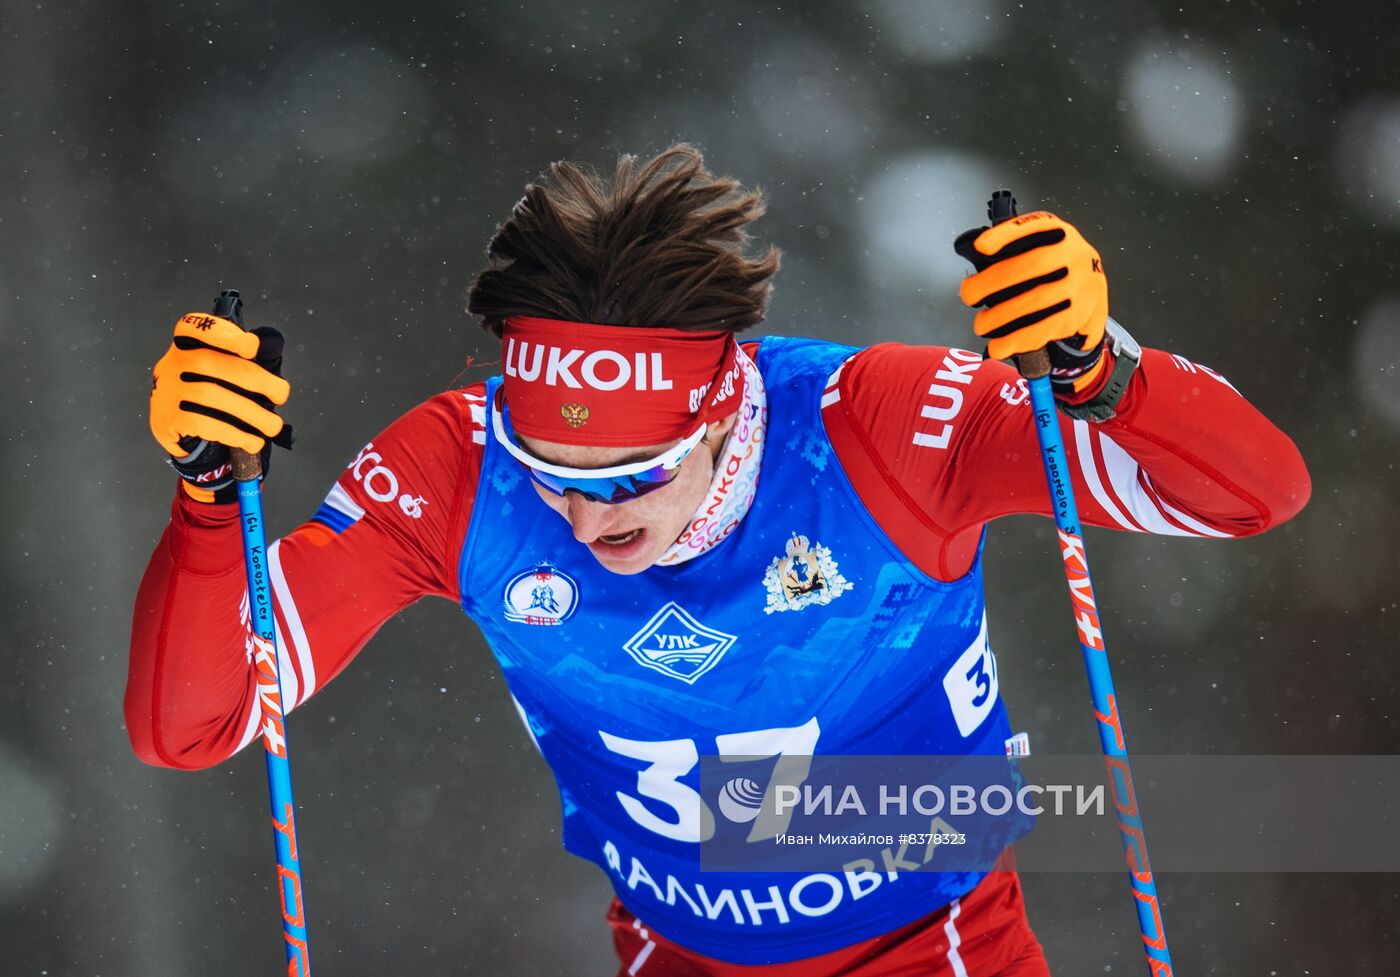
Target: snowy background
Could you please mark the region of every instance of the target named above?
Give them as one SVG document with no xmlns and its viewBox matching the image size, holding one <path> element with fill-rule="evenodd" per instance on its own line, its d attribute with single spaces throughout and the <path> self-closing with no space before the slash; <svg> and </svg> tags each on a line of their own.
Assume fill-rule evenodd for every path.
<svg viewBox="0 0 1400 977">
<path fill-rule="evenodd" d="M 271 528 L 284 533 L 305 518 L 359 446 L 403 410 L 453 383 L 468 356 L 498 357 L 461 308 L 492 228 L 549 160 L 567 156 L 608 167 L 620 150 L 648 154 L 679 138 L 699 143 L 712 166 L 768 190 L 772 211 L 759 230 L 786 253 L 769 327 L 847 341 L 972 342 L 952 236 L 982 219 L 987 190 L 1002 184 L 1074 221 L 1105 256 L 1114 314 L 1146 345 L 1167 347 L 1223 372 L 1299 443 L 1314 476 L 1313 502 L 1296 521 L 1263 537 L 1231 544 L 1089 535 L 1130 745 L 1139 753 L 1398 753 L 1400 449 L 1400 13 L 1387 3 L 1016 3 L 1009 0 L 885 0 L 861 3 L 330 3 L 4 2 L 0 15 L 0 366 L 5 504 L 0 637 L 0 970 L 9 975 L 244 975 L 282 970 L 262 758 L 256 749 L 213 771 L 185 775 L 139 765 L 120 725 L 130 610 L 140 572 L 164 522 L 173 481 L 144 425 L 149 372 L 180 312 L 205 308 L 222 286 L 243 288 L 251 321 L 285 329 L 298 449 L 278 458 L 268 496 Z M 604 876 L 559 848 L 557 799 L 475 628 L 440 600 L 391 621 L 357 662 L 289 722 L 314 959 L 321 974 L 611 974 Z M 1394 875 L 1166 875 L 1164 912 L 1181 974 L 1394 974 L 1400 966 Z M 1040 751 L 1092 753 L 1097 741 L 1047 523 L 1022 517 L 997 526 L 987 557 L 992 630 L 1014 723 Z M 1122 875 L 1028 875 L 1029 915 L 1058 974 L 1143 973 L 1135 921 Z"/>
</svg>

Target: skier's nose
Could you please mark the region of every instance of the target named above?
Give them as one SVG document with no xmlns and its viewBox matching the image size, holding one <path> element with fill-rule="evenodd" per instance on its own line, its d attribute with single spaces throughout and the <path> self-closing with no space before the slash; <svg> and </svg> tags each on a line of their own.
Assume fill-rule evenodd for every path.
<svg viewBox="0 0 1400 977">
<path fill-rule="evenodd" d="M 567 508 L 565 513 L 576 539 L 584 544 L 594 542 L 603 532 L 607 524 L 610 507 L 601 503 L 587 499 L 575 490 L 565 494 Z"/>
</svg>

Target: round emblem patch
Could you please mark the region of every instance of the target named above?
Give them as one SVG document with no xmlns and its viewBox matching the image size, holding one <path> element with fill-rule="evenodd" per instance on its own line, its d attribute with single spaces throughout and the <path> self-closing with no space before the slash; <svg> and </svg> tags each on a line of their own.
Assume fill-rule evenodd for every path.
<svg viewBox="0 0 1400 977">
<path fill-rule="evenodd" d="M 503 591 L 504 616 L 508 620 L 531 625 L 552 626 L 562 624 L 574 613 L 578 600 L 578 586 L 572 578 L 548 562 L 541 562 L 529 570 L 517 574 L 508 581 Z"/>
</svg>

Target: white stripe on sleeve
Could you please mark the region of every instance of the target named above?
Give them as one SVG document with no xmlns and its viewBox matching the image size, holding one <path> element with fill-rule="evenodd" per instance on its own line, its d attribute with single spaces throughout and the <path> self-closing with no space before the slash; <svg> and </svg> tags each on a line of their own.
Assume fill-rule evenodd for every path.
<svg viewBox="0 0 1400 977">
<path fill-rule="evenodd" d="M 640 919 L 634 919 L 633 929 L 637 929 L 641 938 L 647 941 L 634 959 L 627 972 L 632 977 L 636 975 L 644 965 L 657 944 L 650 937 L 648 932 L 642 925 Z"/>
<path fill-rule="evenodd" d="M 359 521 L 365 514 L 364 508 L 357 504 L 338 482 L 330 490 L 325 499 L 325 504 L 348 517 L 353 521 Z"/>
<path fill-rule="evenodd" d="M 484 400 L 474 398 L 468 395 L 464 395 L 469 402 L 470 422 L 472 441 L 477 444 L 485 445 L 486 433 L 485 427 L 486 423 Z"/>
<path fill-rule="evenodd" d="M 1170 505 L 1152 488 L 1151 495 L 1165 512 L 1180 522 L 1196 535 L 1206 536 L 1218 538 L 1231 538 L 1231 534 L 1206 525 L 1187 513 Z M 1147 479 L 1149 488 L 1151 488 L 1151 481 Z M 1183 530 L 1182 535 L 1189 534 Z"/>
<path fill-rule="evenodd" d="M 275 638 L 278 654 L 278 681 L 284 715 L 292 710 L 298 701 L 299 682 L 297 672 L 291 660 L 291 653 L 281 626 L 277 621 L 276 614 L 274 609 Z"/>
<path fill-rule="evenodd" d="M 831 390 L 835 388 L 839 385 L 840 378 L 845 366 L 849 362 L 852 357 L 848 357 L 842 361 L 835 371 L 828 376 L 825 386 L 826 390 Z"/>
<path fill-rule="evenodd" d="M 270 575 L 276 600 L 290 635 L 290 642 L 285 642 L 279 628 L 278 635 L 279 667 L 283 669 L 281 676 L 284 712 L 290 712 L 292 708 L 309 698 L 316 688 L 315 666 L 309 647 L 309 641 L 305 632 L 294 600 L 290 592 L 280 560 L 280 540 L 276 540 L 268 549 Z M 296 674 L 291 668 L 290 655 L 294 651 L 301 680 L 299 690 Z M 289 685 L 287 672 L 292 672 Z"/>
<path fill-rule="evenodd" d="M 1151 484 L 1136 462 L 1107 435 L 1099 435 L 1102 454 L 1110 482 L 1118 498 L 1124 502 L 1134 518 L 1151 533 L 1165 535 L 1190 536 L 1208 536 L 1228 539 L 1228 534 L 1211 528 L 1193 517 L 1167 504 L 1154 489 L 1150 494 L 1144 487 L 1144 482 Z M 1182 525 L 1177 525 L 1165 518 L 1164 511 Z"/>
<path fill-rule="evenodd" d="M 1128 531 L 1141 531 L 1133 524 L 1124 515 L 1102 482 L 1093 455 L 1091 439 L 1094 435 L 1090 430 L 1088 422 L 1081 420 L 1073 420 L 1073 426 L 1075 442 L 1081 473 L 1092 495 L 1100 505 L 1119 526 Z"/>
<path fill-rule="evenodd" d="M 958 950 L 961 943 L 961 939 L 954 922 L 960 913 L 960 899 L 955 899 L 951 902 L 948 918 L 944 926 L 945 936 L 948 942 L 947 959 L 955 977 L 968 977 L 968 972 Z"/>
</svg>

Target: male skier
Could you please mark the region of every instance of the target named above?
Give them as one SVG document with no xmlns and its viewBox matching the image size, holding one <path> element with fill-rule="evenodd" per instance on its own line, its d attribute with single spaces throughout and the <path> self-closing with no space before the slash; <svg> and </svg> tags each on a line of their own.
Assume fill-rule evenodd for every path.
<svg viewBox="0 0 1400 977">
<path fill-rule="evenodd" d="M 746 227 L 763 212 L 762 196 L 708 172 L 698 151 L 681 144 L 644 163 L 625 156 L 608 179 L 561 161 L 527 191 L 493 238 L 467 307 L 502 343 L 502 376 L 429 398 L 363 447 L 309 521 L 268 549 L 279 624 L 284 705 L 297 706 L 343 668 L 388 617 L 426 594 L 458 601 L 485 633 L 531 734 L 559 781 L 566 848 L 602 867 L 617 891 L 609 916 L 623 975 L 1046 975 L 1046 962 L 1027 922 L 1016 872 L 701 873 L 695 851 L 714 832 L 716 814 L 698 791 L 700 755 L 1003 755 L 1010 733 L 986 632 L 979 554 L 988 519 L 1050 509 L 1024 384 L 1002 360 L 1048 346 L 1081 517 L 1091 525 L 1195 537 L 1243 537 L 1287 520 L 1307 501 L 1309 478 L 1294 446 L 1217 373 L 1177 355 L 1138 347 L 1109 316 L 1100 257 L 1071 225 L 1045 212 L 962 235 L 957 248 L 980 269 L 961 286 L 989 353 L 888 343 L 864 349 L 778 336 L 741 344 L 736 334 L 764 319 L 778 252 L 751 253 Z M 255 739 L 259 718 L 236 515 L 224 444 L 257 453 L 283 434 L 279 337 L 197 314 L 180 320 L 151 392 L 151 428 L 181 477 L 170 520 L 141 585 L 134 622 L 125 718 L 135 750 L 148 763 L 189 770 L 215 765 Z"/>
</svg>

